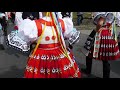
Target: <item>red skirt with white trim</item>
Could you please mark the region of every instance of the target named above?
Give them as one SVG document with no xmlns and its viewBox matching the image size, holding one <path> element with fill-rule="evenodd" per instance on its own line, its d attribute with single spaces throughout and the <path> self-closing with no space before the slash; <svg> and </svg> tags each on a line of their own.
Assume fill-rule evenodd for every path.
<svg viewBox="0 0 120 90">
<path fill-rule="evenodd" d="M 79 70 L 78 66 L 75 61 L 75 59 L 72 53 L 68 51 L 69 52 L 67 52 L 70 57 L 71 57 L 72 63 L 70 61 L 67 57 L 63 54 L 62 49 L 59 45 L 58 47 L 50 48 L 44 48 L 39 47 L 36 51 L 34 56 L 29 56 L 29 57 L 26 67 L 24 77 L 27 78 L 80 78 L 81 76 L 81 74 Z"/>
<path fill-rule="evenodd" d="M 104 29 L 106 30 L 102 30 L 101 33 L 100 38 L 101 36 L 100 41 L 100 45 L 99 49 L 98 58 L 94 58 L 97 60 L 118 60 L 120 58 L 120 54 L 118 44 L 119 43 L 115 40 L 114 35 L 113 37 L 108 29 Z M 90 58 L 93 54 L 93 47 L 92 50 L 90 52 L 89 56 Z"/>
</svg>

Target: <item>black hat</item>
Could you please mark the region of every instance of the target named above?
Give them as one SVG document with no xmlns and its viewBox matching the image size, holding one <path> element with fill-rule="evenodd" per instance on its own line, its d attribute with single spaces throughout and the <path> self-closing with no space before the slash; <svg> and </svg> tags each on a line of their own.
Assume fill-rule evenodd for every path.
<svg viewBox="0 0 120 90">
<path fill-rule="evenodd" d="M 61 12 L 63 18 L 64 17 L 68 17 L 66 16 L 71 17 L 71 12 Z"/>
</svg>

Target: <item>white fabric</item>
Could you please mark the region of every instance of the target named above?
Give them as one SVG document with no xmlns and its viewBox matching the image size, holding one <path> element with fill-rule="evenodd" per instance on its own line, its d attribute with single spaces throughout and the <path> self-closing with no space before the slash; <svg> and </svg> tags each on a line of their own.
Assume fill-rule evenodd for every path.
<svg viewBox="0 0 120 90">
<path fill-rule="evenodd" d="M 8 20 L 8 12 L 5 12 L 6 20 Z"/>
<path fill-rule="evenodd" d="M 16 12 L 15 15 L 15 25 L 19 27 L 22 21 L 23 21 L 22 16 L 22 12 Z"/>
<path fill-rule="evenodd" d="M 73 19 L 73 12 L 71 12 L 71 17 L 70 17 L 72 21 Z"/>
<path fill-rule="evenodd" d="M 20 26 L 19 27 L 18 31 L 18 35 L 24 40 L 27 42 L 33 41 L 37 39 L 37 33 L 38 35 L 36 24 L 35 22 L 29 19 L 24 19 Z"/>
<path fill-rule="evenodd" d="M 120 12 L 116 12 L 116 23 L 119 27 L 120 25 Z"/>
<path fill-rule="evenodd" d="M 43 17 L 42 12 L 39 12 L 39 18 L 42 18 Z"/>
<path fill-rule="evenodd" d="M 22 38 L 17 35 L 17 32 L 12 32 L 8 35 L 7 40 L 8 38 L 8 45 L 12 46 L 12 47 L 16 48 L 16 49 L 21 51 L 22 50 L 24 52 L 26 52 L 30 50 L 30 43 L 26 42 L 22 39 L 20 39 Z"/>
<path fill-rule="evenodd" d="M 115 16 L 113 12 L 106 12 L 106 22 L 113 23 L 115 19 Z"/>
<path fill-rule="evenodd" d="M 4 18 L 2 17 L 6 15 L 4 13 L 0 13 L 0 18 Z"/>
<path fill-rule="evenodd" d="M 26 52 L 27 51 L 31 48 L 30 47 L 31 42 L 36 41 L 37 41 L 39 37 L 38 36 L 38 32 L 36 24 L 34 20 L 33 21 L 29 19 L 24 19 L 20 26 L 19 25 L 18 32 L 14 32 L 9 34 L 8 37 L 8 41 L 9 45 L 11 45 L 17 47 L 18 49 L 22 49 L 21 50 Z M 72 44 L 76 42 L 79 38 L 73 38 L 79 36 L 76 34 L 79 34 L 75 32 L 77 31 L 73 29 L 73 25 L 72 20 L 68 17 L 67 17 L 63 19 L 65 26 L 65 32 L 63 33 L 64 35 L 68 40 L 69 42 L 70 40 L 70 44 Z M 58 38 L 57 38 L 54 40 L 52 40 L 52 37 L 53 35 L 56 36 L 55 30 L 51 29 L 53 28 L 49 26 L 46 26 L 46 28 L 43 34 L 42 33 L 42 38 L 40 44 L 49 44 L 58 43 Z M 46 20 L 47 21 L 51 21 L 51 18 L 49 17 L 43 17 L 42 19 Z M 46 42 L 45 38 L 47 36 L 51 39 L 47 41 Z M 42 30 L 44 27 L 44 25 L 42 25 Z M 54 35 L 53 33 L 54 31 Z"/>
<path fill-rule="evenodd" d="M 18 32 L 12 32 L 8 35 L 7 40 L 8 38 L 8 44 L 17 48 L 25 52 L 30 50 L 30 46 L 31 42 L 35 41 L 37 38 L 37 28 L 35 22 L 29 19 L 24 19 L 22 23 L 20 25 L 18 29 Z"/>
<path fill-rule="evenodd" d="M 93 20 L 97 15 L 102 14 L 106 14 L 106 12 L 93 12 Z"/>
<path fill-rule="evenodd" d="M 72 19 L 68 17 L 64 17 L 63 20 L 65 24 L 65 31 L 64 35 L 65 39 L 67 39 L 70 45 L 74 44 L 79 42 L 79 36 L 80 38 L 79 34 L 80 36 L 80 31 L 77 31 L 76 28 L 73 27 L 73 23 Z"/>
<path fill-rule="evenodd" d="M 62 15 L 61 12 L 58 12 L 58 18 L 62 19 Z"/>
<path fill-rule="evenodd" d="M 32 21 L 28 19 L 24 19 L 22 23 L 19 28 L 18 33 L 19 36 L 25 41 L 29 42 L 30 41 L 34 41 L 38 39 L 38 32 L 35 21 Z M 73 30 L 73 23 L 71 19 L 66 17 L 66 18 L 63 19 L 65 26 L 65 31 L 64 35 L 66 38 L 70 38 L 72 34 L 71 33 Z M 54 41 L 56 42 L 54 42 L 50 40 L 49 42 L 45 41 L 45 37 L 48 36 L 51 38 L 52 35 L 53 37 L 52 28 L 48 26 L 46 26 L 46 29 L 42 37 L 41 43 L 44 44 L 57 43 L 57 40 Z M 48 16 L 48 18 L 45 17 L 41 18 L 47 21 L 51 21 L 51 20 Z M 42 25 L 42 28 L 44 28 L 44 25 Z"/>
<path fill-rule="evenodd" d="M 69 38 L 71 36 L 70 32 L 71 33 L 73 29 L 73 23 L 71 19 L 72 18 L 67 17 L 63 18 L 63 19 L 65 26 L 65 31 L 64 36 L 65 38 Z"/>
</svg>

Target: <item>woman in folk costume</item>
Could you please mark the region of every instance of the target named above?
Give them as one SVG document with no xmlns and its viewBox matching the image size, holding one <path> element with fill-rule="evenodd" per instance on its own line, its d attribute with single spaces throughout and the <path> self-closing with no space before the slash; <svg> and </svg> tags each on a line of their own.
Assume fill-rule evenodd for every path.
<svg viewBox="0 0 120 90">
<path fill-rule="evenodd" d="M 114 18 L 115 18 L 113 13 L 109 12 L 100 12 L 102 13 L 98 12 L 99 13 L 95 12 L 97 13 L 95 17 L 94 18 L 94 23 L 96 26 L 96 30 L 93 30 L 92 34 L 89 37 L 90 40 L 86 42 L 86 46 L 88 46 L 87 50 L 90 50 L 88 56 L 86 56 L 86 69 L 82 69 L 82 71 L 89 75 L 91 73 L 92 63 L 92 59 L 94 58 L 96 60 L 101 60 L 103 63 L 103 78 L 109 78 L 110 76 L 110 65 L 108 61 L 113 60 L 117 60 L 119 57 L 119 52 L 118 43 L 116 39 L 115 26 L 114 28 L 115 23 L 114 22 Z M 90 45 L 90 41 L 91 43 L 93 45 Z"/>
<path fill-rule="evenodd" d="M 24 19 L 23 24 L 22 22 L 21 26 L 18 31 L 18 36 L 21 34 L 20 38 L 29 44 L 37 41 L 37 44 L 35 48 L 28 58 L 28 60 L 25 71 L 24 77 L 27 78 L 74 78 L 81 77 L 81 74 L 77 65 L 75 61 L 75 59 L 72 53 L 71 52 L 66 50 L 66 48 L 63 36 L 62 36 L 64 33 L 64 37 L 69 39 L 71 37 L 72 33 L 74 33 L 72 28 L 71 28 L 70 24 L 67 23 L 65 19 L 58 19 L 56 18 L 56 14 L 53 12 L 43 12 L 43 18 L 36 20 L 31 21 L 30 19 Z M 18 40 L 13 38 L 12 36 L 12 40 Z M 60 27 L 57 26 L 61 25 L 60 26 Z M 11 40 L 10 38 L 9 40 Z"/>
</svg>

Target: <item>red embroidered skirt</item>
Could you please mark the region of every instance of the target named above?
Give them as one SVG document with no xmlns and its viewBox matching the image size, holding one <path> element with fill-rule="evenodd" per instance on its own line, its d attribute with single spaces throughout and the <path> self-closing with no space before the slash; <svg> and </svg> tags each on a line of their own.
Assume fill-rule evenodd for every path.
<svg viewBox="0 0 120 90">
<path fill-rule="evenodd" d="M 118 43 L 114 38 L 115 37 L 111 35 L 110 31 L 106 29 L 107 30 L 102 30 L 101 33 L 100 38 L 101 36 L 100 41 L 100 45 L 99 49 L 98 58 L 94 58 L 97 60 L 116 60 L 120 58 L 120 54 L 119 50 Z M 92 57 L 93 55 L 93 48 L 92 48 L 89 54 L 89 57 Z"/>
<path fill-rule="evenodd" d="M 68 53 L 72 60 L 73 64 L 72 65 L 70 61 L 63 53 L 63 51 L 61 47 L 60 46 L 56 46 L 53 48 L 50 47 L 53 45 L 40 45 L 38 49 L 36 51 L 34 56 L 30 56 L 27 63 L 24 76 L 26 78 L 80 78 L 81 76 L 81 74 L 77 65 L 75 61 L 75 59 L 72 53 L 68 51 L 67 53 Z M 45 48 L 48 47 L 50 48 Z"/>
</svg>

